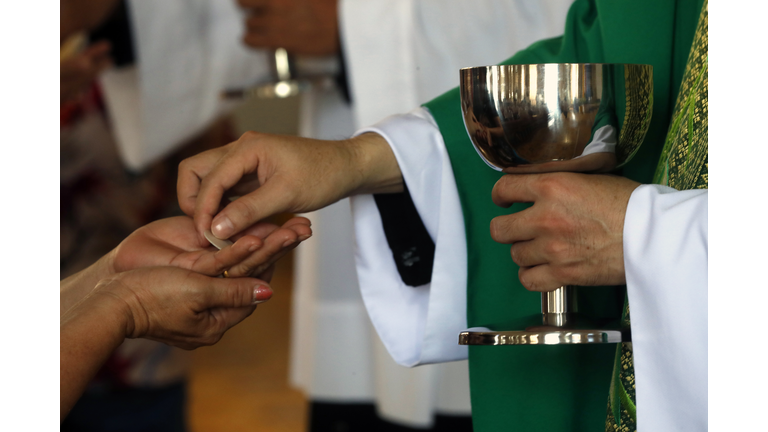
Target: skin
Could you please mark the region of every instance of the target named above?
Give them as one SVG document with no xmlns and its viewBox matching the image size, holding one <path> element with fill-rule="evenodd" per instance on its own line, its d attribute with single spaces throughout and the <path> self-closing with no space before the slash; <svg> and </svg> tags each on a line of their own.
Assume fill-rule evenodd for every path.
<svg viewBox="0 0 768 432">
<path fill-rule="evenodd" d="M 228 329 L 240 322 L 253 312 L 256 304 L 269 299 L 273 293 L 268 284 L 275 261 L 287 253 L 312 234 L 307 218 L 293 218 L 280 227 L 266 223 L 259 223 L 248 227 L 236 237 L 233 245 L 217 250 L 198 235 L 190 217 L 175 217 L 154 222 L 135 231 L 115 249 L 88 268 L 62 281 L 60 289 L 60 381 L 61 419 L 65 417 L 84 390 L 87 384 L 110 354 L 126 338 L 147 338 L 186 349 L 215 344 Z M 224 270 L 228 270 L 229 278 L 217 278 Z"/>
<path fill-rule="evenodd" d="M 178 194 L 181 206 L 187 214 L 194 214 L 196 229 L 201 232 L 210 227 L 219 238 L 239 232 L 254 221 L 285 211 L 313 211 L 347 196 L 366 193 L 395 193 L 403 190 L 402 177 L 391 149 L 383 138 L 375 134 L 366 134 L 346 141 L 323 141 L 249 133 L 228 146 L 198 155 L 183 162 L 180 167 Z M 505 174 L 494 187 L 492 197 L 497 206 L 508 207 L 514 203 L 534 203 L 533 207 L 517 213 L 495 218 L 491 224 L 491 235 L 495 241 L 511 245 L 512 260 L 520 266 L 519 278 L 527 289 L 534 291 L 550 291 L 565 285 L 616 285 L 625 283 L 623 252 L 623 224 L 629 197 L 639 183 L 617 176 L 555 172 L 557 173 Z M 581 161 L 579 168 L 593 170 L 613 161 L 599 156 Z M 243 196 L 219 211 L 222 199 L 228 191 Z"/>
<path fill-rule="evenodd" d="M 247 12 L 246 25 L 246 32 L 243 38 L 244 43 L 250 47 L 275 49 L 281 47 L 293 54 L 322 56 L 339 53 L 339 40 L 337 6 L 337 0 L 238 0 L 239 5 Z"/>
<path fill-rule="evenodd" d="M 208 151 L 187 159 L 180 164 L 177 190 L 181 209 L 189 215 L 194 215 L 196 229 L 199 233 L 210 228 L 218 238 L 228 238 L 256 222 L 272 215 L 287 212 L 305 212 L 320 209 L 350 195 L 368 193 L 394 193 L 403 191 L 403 180 L 395 157 L 386 141 L 378 134 L 364 134 L 348 140 L 330 141 L 248 132 L 237 141 L 226 146 Z M 221 209 L 221 203 L 227 193 L 241 196 Z"/>
<path fill-rule="evenodd" d="M 273 293 L 265 281 L 249 278 L 223 279 L 207 277 L 188 270 L 172 267 L 150 267 L 117 274 L 101 281 L 90 293 L 61 316 L 60 333 L 60 416 L 64 419 L 84 390 L 87 384 L 110 354 L 126 338 L 147 338 L 185 349 L 215 344 L 227 330 L 249 316 L 255 309 L 257 303 L 269 299 Z"/>
<path fill-rule="evenodd" d="M 269 282 L 272 272 L 271 265 L 311 235 L 310 221 L 305 218 L 295 218 L 288 221 L 281 227 L 265 223 L 251 224 L 233 245 L 218 251 L 195 231 L 192 219 L 187 217 L 176 217 L 159 220 L 136 230 L 117 247 L 90 267 L 63 280 L 60 285 L 60 311 L 63 317 L 67 310 L 82 299 L 102 280 L 123 272 L 143 267 L 172 266 L 194 271 L 207 276 L 217 276 L 227 270 L 230 277 L 255 276 Z"/>
<path fill-rule="evenodd" d="M 510 249 L 512 260 L 520 266 L 519 278 L 525 288 L 532 291 L 551 291 L 565 285 L 595 286 L 624 284 L 623 231 L 625 213 L 630 196 L 639 183 L 617 176 L 569 173 L 550 173 L 546 174 L 505 175 L 495 185 L 492 192 L 493 202 L 502 207 L 508 207 L 515 203 L 533 203 L 532 207 L 516 213 L 494 218 L 490 226 L 491 236 L 497 242 L 512 245 Z"/>
</svg>

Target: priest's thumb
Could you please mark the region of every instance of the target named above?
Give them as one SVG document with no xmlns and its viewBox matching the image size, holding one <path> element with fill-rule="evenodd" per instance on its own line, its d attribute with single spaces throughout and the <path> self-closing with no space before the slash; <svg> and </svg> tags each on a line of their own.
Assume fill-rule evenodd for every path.
<svg viewBox="0 0 768 432">
<path fill-rule="evenodd" d="M 285 189 L 277 188 L 266 184 L 260 188 L 229 203 L 212 221 L 211 230 L 216 237 L 225 239 L 268 217 L 293 210 L 290 206 Z"/>
</svg>

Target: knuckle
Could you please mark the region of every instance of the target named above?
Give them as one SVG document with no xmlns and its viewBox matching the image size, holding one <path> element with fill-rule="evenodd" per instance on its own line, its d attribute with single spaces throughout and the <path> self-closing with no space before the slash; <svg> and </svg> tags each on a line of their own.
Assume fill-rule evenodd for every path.
<svg viewBox="0 0 768 432">
<path fill-rule="evenodd" d="M 202 341 L 205 346 L 210 346 L 214 345 L 220 341 L 223 335 L 223 332 L 217 332 L 208 335 L 204 337 Z"/>
<path fill-rule="evenodd" d="M 510 249 L 510 253 L 512 261 L 516 264 L 520 266 L 522 266 L 523 258 L 523 252 L 520 247 L 512 246 Z"/>
<path fill-rule="evenodd" d="M 561 241 L 554 240 L 544 243 L 544 251 L 545 255 L 549 258 L 550 262 L 557 262 L 562 260 L 566 254 L 568 250 L 567 245 Z"/>
<path fill-rule="evenodd" d="M 502 216 L 492 219 L 490 226 L 491 236 L 495 241 L 500 242 L 504 242 L 509 236 L 511 229 L 509 218 Z"/>
<path fill-rule="evenodd" d="M 245 143 L 253 141 L 258 140 L 263 134 L 256 131 L 250 130 L 243 133 L 238 141 L 240 144 Z"/>
<path fill-rule="evenodd" d="M 575 272 L 573 268 L 569 266 L 552 266 L 552 275 L 558 283 L 558 286 L 573 284 L 574 280 Z"/>
<path fill-rule="evenodd" d="M 518 272 L 518 277 L 520 282 L 524 288 L 531 291 L 535 290 L 535 285 L 531 279 L 530 274 L 525 268 L 520 268 Z"/>
<path fill-rule="evenodd" d="M 178 166 L 178 171 L 180 172 L 184 172 L 189 170 L 189 166 L 191 165 L 191 158 L 188 158 L 181 161 Z"/>
<path fill-rule="evenodd" d="M 535 186 L 539 194 L 546 197 L 550 197 L 557 196 L 562 193 L 564 185 L 564 179 L 561 173 L 553 173 L 541 177 Z"/>
<path fill-rule="evenodd" d="M 243 199 L 239 199 L 229 204 L 227 213 L 229 218 L 233 220 L 251 221 L 255 222 L 256 212 L 255 210 L 248 200 Z"/>
</svg>

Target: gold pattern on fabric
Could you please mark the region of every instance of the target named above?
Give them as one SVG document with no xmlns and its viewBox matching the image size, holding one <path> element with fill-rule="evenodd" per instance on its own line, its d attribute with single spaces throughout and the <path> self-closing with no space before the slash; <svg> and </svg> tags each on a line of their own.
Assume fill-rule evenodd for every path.
<svg viewBox="0 0 768 432">
<path fill-rule="evenodd" d="M 610 387 L 606 424 L 606 431 L 631 432 L 636 432 L 635 381 L 635 377 L 632 359 L 632 344 L 628 342 L 617 345 L 616 358 Z M 630 315 L 629 306 L 626 301 L 621 324 L 624 328 L 630 326 Z"/>
<path fill-rule="evenodd" d="M 653 102 L 653 83 L 651 70 L 647 68 L 638 68 L 626 67 L 625 73 L 626 109 L 624 119 L 639 119 L 641 121 L 625 123 L 618 140 L 621 144 L 616 147 L 618 161 L 626 161 L 632 158 L 640 147 L 651 122 Z"/>
<path fill-rule="evenodd" d="M 654 178 L 655 183 L 667 185 L 679 190 L 704 189 L 708 188 L 708 20 L 708 8 L 705 2 L 695 36 L 676 104 L 670 128 Z"/>
<path fill-rule="evenodd" d="M 667 185 L 678 190 L 703 189 L 708 188 L 708 2 L 704 1 L 701 13 L 674 110 L 670 127 L 654 178 L 654 183 Z M 635 378 L 631 343 L 621 343 L 617 350 L 617 354 L 608 402 L 608 413 L 606 423 L 606 432 L 636 432 Z M 623 323 L 629 326 L 629 303 L 625 305 Z"/>
</svg>

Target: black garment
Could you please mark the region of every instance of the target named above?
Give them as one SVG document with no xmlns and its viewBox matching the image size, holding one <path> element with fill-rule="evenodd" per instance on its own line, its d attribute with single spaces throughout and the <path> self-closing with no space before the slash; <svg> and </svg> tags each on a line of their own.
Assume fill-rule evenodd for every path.
<svg viewBox="0 0 768 432">
<path fill-rule="evenodd" d="M 406 185 L 403 193 L 373 195 L 382 220 L 383 228 L 387 242 L 392 252 L 397 269 L 404 283 L 410 286 L 419 286 L 430 282 L 434 260 L 435 246 L 434 242 L 427 231 L 415 207 Z"/>
<path fill-rule="evenodd" d="M 110 55 L 115 66 L 120 67 L 134 64 L 136 59 L 134 47 L 132 26 L 130 20 L 128 5 L 126 1 L 122 1 L 115 9 L 112 15 L 102 24 L 97 28 L 89 33 L 89 41 L 94 42 L 105 40 L 109 41 L 111 45 L 111 50 Z"/>
<path fill-rule="evenodd" d="M 312 402 L 310 407 L 308 432 L 473 432 L 471 416 L 456 416 L 436 415 L 433 427 L 428 429 L 414 428 L 400 425 L 381 419 L 377 414 L 374 404 L 340 404 L 316 402 Z"/>
<path fill-rule="evenodd" d="M 97 391 L 93 390 L 85 393 L 75 405 L 60 426 L 60 432 L 183 432 L 187 431 L 186 420 L 186 381 L 158 389 L 145 389 L 129 388 L 121 390 Z"/>
</svg>

